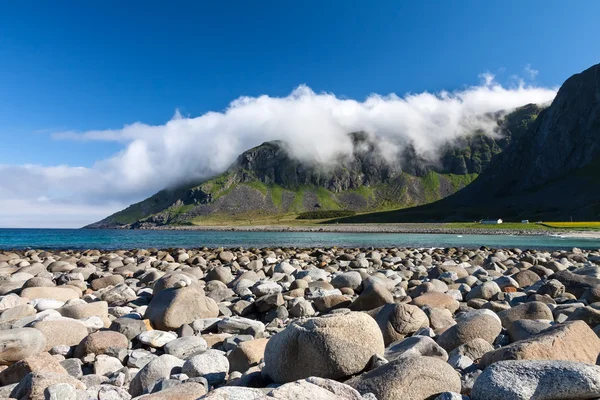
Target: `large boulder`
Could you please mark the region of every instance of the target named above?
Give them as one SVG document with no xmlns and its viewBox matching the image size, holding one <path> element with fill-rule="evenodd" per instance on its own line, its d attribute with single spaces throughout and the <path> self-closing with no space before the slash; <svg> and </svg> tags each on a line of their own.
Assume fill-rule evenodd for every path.
<svg viewBox="0 0 600 400">
<path fill-rule="evenodd" d="M 568 399 L 591 399 L 600 397 L 600 366 L 568 361 L 542 361 L 520 360 L 518 361 L 500 361 L 485 369 L 475 382 L 471 395 L 472 400 L 545 400 Z"/>
<path fill-rule="evenodd" d="M 217 350 L 211 349 L 203 353 L 194 356 L 185 361 L 182 367 L 182 372 L 190 377 L 202 377 L 207 379 L 208 383 L 213 386 L 221 383 L 224 381 L 229 370 L 229 362 L 225 354 L 225 353 Z"/>
<path fill-rule="evenodd" d="M 99 331 L 89 335 L 82 340 L 76 348 L 74 353 L 75 357 L 79 358 L 89 354 L 93 354 L 97 355 L 104 354 L 109 347 L 128 348 L 129 342 L 127 338 L 121 333 L 113 331 Z"/>
<path fill-rule="evenodd" d="M 347 272 L 341 273 L 337 275 L 331 280 L 331 284 L 336 288 L 349 288 L 355 290 L 361 286 L 362 282 L 362 278 L 361 274 L 357 271 L 349 271 Z"/>
<path fill-rule="evenodd" d="M 123 276 L 119 275 L 109 275 L 104 277 L 98 278 L 91 281 L 91 286 L 93 290 L 97 290 L 111 286 L 115 286 L 124 282 Z"/>
<path fill-rule="evenodd" d="M 457 324 L 450 327 L 441 334 L 437 339 L 438 344 L 446 350 L 450 351 L 461 345 L 478 338 L 485 340 L 489 343 L 493 343 L 496 338 L 502 331 L 502 327 L 500 322 L 493 312 L 472 311 L 457 318 Z"/>
<path fill-rule="evenodd" d="M 407 357 L 424 356 L 435 357 L 447 362 L 448 358 L 448 353 L 431 338 L 427 336 L 416 335 L 392 343 L 385 349 L 384 358 L 389 361 L 401 357 Z"/>
<path fill-rule="evenodd" d="M 206 393 L 207 388 L 202 384 L 194 382 L 186 382 L 175 386 L 164 389 L 152 394 L 142 396 L 137 400 L 183 400 L 203 398 L 202 396 Z"/>
<path fill-rule="evenodd" d="M 45 352 L 28 357 L 13 364 L 0 372 L 0 386 L 12 384 L 20 382 L 28 374 L 33 372 L 42 373 L 49 373 L 66 374 L 68 373 L 61 365 L 58 360 L 46 352 Z"/>
<path fill-rule="evenodd" d="M 590 364 L 596 364 L 600 351 L 600 340 L 589 326 L 584 321 L 573 321 L 555 326 L 526 340 L 519 341 L 485 354 L 482 358 L 482 364 L 486 365 L 505 360 L 559 360 L 583 362 Z"/>
<path fill-rule="evenodd" d="M 438 358 L 420 356 L 422 357 L 400 357 L 371 371 L 362 374 L 346 382 L 362 394 L 373 393 L 378 400 L 421 400 L 433 398 L 437 395 L 446 392 L 461 392 L 461 381 L 460 376 L 449 364 Z"/>
<path fill-rule="evenodd" d="M 513 279 L 518 283 L 520 287 L 527 287 L 532 285 L 541 279 L 539 275 L 532 271 L 528 270 L 523 270 L 513 275 Z"/>
<path fill-rule="evenodd" d="M 393 296 L 383 283 L 373 282 L 367 286 L 355 301 L 351 304 L 349 308 L 356 311 L 365 311 L 372 310 L 386 304 L 394 303 Z"/>
<path fill-rule="evenodd" d="M 322 313 L 326 313 L 332 310 L 342 308 L 347 308 L 352 302 L 351 297 L 339 294 L 333 294 L 314 299 L 314 305 L 317 310 Z"/>
<path fill-rule="evenodd" d="M 272 337 L 267 344 L 264 357 L 265 361 L 265 366 L 263 370 L 273 381 L 280 383 L 290 382 L 312 376 L 334 379 L 340 379 L 358 373 L 364 369 L 373 355 L 384 355 L 384 341 L 378 325 L 371 317 L 364 313 L 355 312 L 340 314 L 334 314 L 319 318 L 312 318 L 291 323 L 287 328 Z"/>
<path fill-rule="evenodd" d="M 219 315 L 219 310 L 216 302 L 212 299 L 205 296 L 203 291 L 194 285 L 189 287 L 166 289 L 162 291 L 153 297 L 145 313 L 145 317 L 149 319 L 155 328 L 162 330 L 174 330 L 180 328 L 182 325 L 192 323 L 195 319 L 214 318 Z"/>
<path fill-rule="evenodd" d="M 111 330 L 118 332 L 126 336 L 128 340 L 131 340 L 138 336 L 141 333 L 146 331 L 150 329 L 146 322 L 142 320 L 131 318 L 125 317 L 121 317 L 113 321 L 110 326 Z"/>
<path fill-rule="evenodd" d="M 551 279 L 555 279 L 561 282 L 565 287 L 565 291 L 572 294 L 578 298 L 582 296 L 586 291 L 586 290 L 591 289 L 595 286 L 600 284 L 600 279 L 595 278 L 577 274 L 567 270 L 563 270 L 555 273 L 548 278 Z"/>
<path fill-rule="evenodd" d="M 465 300 L 478 299 L 490 300 L 494 298 L 497 294 L 501 292 L 499 285 L 493 281 L 489 281 L 473 287 L 472 290 L 467 293 Z"/>
<path fill-rule="evenodd" d="M 66 302 L 66 301 L 77 298 L 81 297 L 81 291 L 73 286 L 60 286 L 56 287 L 30 287 L 23 289 L 21 293 L 21 297 L 32 299 L 36 299 L 40 298 L 45 299 L 52 299 Z"/>
<path fill-rule="evenodd" d="M 507 330 L 513 322 L 519 320 L 553 320 L 553 314 L 549 307 L 544 303 L 537 301 L 533 301 L 520 304 L 508 309 L 499 312 L 498 315 L 501 319 L 502 325 Z"/>
<path fill-rule="evenodd" d="M 205 278 L 206 283 L 214 280 L 219 281 L 225 284 L 227 284 L 233 280 L 233 276 L 232 275 L 230 267 L 220 266 L 215 268 L 208 272 Z"/>
<path fill-rule="evenodd" d="M 404 338 L 413 334 L 422 328 L 429 326 L 429 320 L 426 314 L 419 307 L 408 304 L 388 304 L 372 311 L 368 313 L 374 317 L 382 332 L 384 340 L 386 346 L 391 343 Z"/>
<path fill-rule="evenodd" d="M 52 348 L 59 345 L 76 346 L 89 334 L 84 324 L 78 321 L 65 319 L 53 321 L 41 321 L 34 324 L 33 327 L 43 333 L 46 339 L 46 345 L 44 351 L 48 351 Z"/>
<path fill-rule="evenodd" d="M 191 356 L 201 352 L 206 351 L 208 346 L 206 341 L 202 337 L 198 336 L 185 336 L 173 340 L 165 344 L 163 349 L 165 353 L 175 356 L 181 359 L 185 359 Z"/>
<path fill-rule="evenodd" d="M 50 398 L 46 396 L 46 389 L 60 383 L 65 383 L 72 386 L 76 389 L 83 390 L 86 388 L 83 383 L 67 374 L 62 374 L 42 372 L 35 372 L 25 376 L 13 390 L 11 393 L 11 398 L 26 400 L 45 400 Z"/>
<path fill-rule="evenodd" d="M 464 356 L 474 361 L 477 361 L 487 353 L 494 350 L 494 347 L 484 339 L 476 338 L 471 341 L 461 345 L 454 349 L 449 355 L 449 357 Z"/>
<path fill-rule="evenodd" d="M 229 359 L 230 371 L 234 371 L 245 372 L 251 367 L 258 364 L 264 357 L 264 353 L 269 339 L 261 338 L 242 342 L 228 354 L 227 358 Z"/>
<path fill-rule="evenodd" d="M 197 282 L 197 278 L 188 274 L 179 271 L 175 271 L 166 274 L 155 281 L 152 287 L 154 296 L 156 296 L 162 291 L 168 289 L 175 289 L 185 287 L 192 285 Z"/>
<path fill-rule="evenodd" d="M 272 389 L 263 389 L 240 386 L 223 386 L 210 391 L 207 395 L 200 398 L 202 400 L 266 400 L 265 394 Z"/>
<path fill-rule="evenodd" d="M 459 303 L 454 297 L 450 295 L 445 293 L 433 292 L 429 292 L 421 295 L 412 300 L 412 304 L 421 307 L 427 306 L 431 307 L 442 308 L 446 309 L 453 313 L 459 308 Z"/>
<path fill-rule="evenodd" d="M 126 284 L 123 283 L 106 290 L 101 293 L 100 298 L 104 301 L 108 302 L 112 306 L 124 305 L 131 301 L 135 300 L 137 296 L 134 290 Z"/>
<path fill-rule="evenodd" d="M 81 319 L 94 316 L 102 317 L 106 317 L 108 314 L 108 303 L 104 301 L 99 301 L 97 302 L 76 304 L 64 306 L 59 309 L 58 310 L 62 316 L 74 319 Z"/>
<path fill-rule="evenodd" d="M 0 365 L 8 365 L 25 358 L 43 352 L 46 346 L 46 339 L 43 333 L 33 328 L 18 328 L 20 329 L 0 330 Z"/>
<path fill-rule="evenodd" d="M 184 361 L 172 355 L 164 354 L 154 359 L 145 365 L 135 376 L 130 383 L 129 392 L 132 396 L 139 396 L 145 393 L 150 393 L 158 381 L 162 379 L 167 379 L 173 374 L 180 373 L 183 365 Z"/>
<path fill-rule="evenodd" d="M 0 316 L 0 323 L 11 323 L 19 319 L 26 317 L 32 316 L 36 314 L 36 309 L 32 305 L 28 304 L 20 304 L 22 305 L 17 305 L 4 311 Z"/>
<path fill-rule="evenodd" d="M 314 377 L 309 378 L 292 382 L 279 386 L 268 393 L 266 397 L 261 396 L 256 398 L 267 400 L 271 399 L 286 400 L 314 399 L 325 400 L 364 400 L 358 391 L 347 385 L 333 380 Z M 230 399 L 237 399 L 237 397 L 233 397 Z M 248 398 L 254 400 L 254 397 Z"/>
<path fill-rule="evenodd" d="M 517 320 L 511 323 L 507 328 L 507 332 L 512 342 L 529 339 L 533 336 L 538 334 L 548 329 L 552 326 L 550 321 L 544 320 L 531 320 L 524 319 L 520 320 Z"/>
</svg>

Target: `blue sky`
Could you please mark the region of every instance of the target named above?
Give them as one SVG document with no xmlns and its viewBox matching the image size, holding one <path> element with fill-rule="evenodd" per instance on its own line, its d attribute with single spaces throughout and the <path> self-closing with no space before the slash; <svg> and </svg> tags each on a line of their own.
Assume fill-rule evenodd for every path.
<svg viewBox="0 0 600 400">
<path fill-rule="evenodd" d="M 411 2 L 388 1 L 216 2 L 178 1 L 88 1 L 9 1 L 0 3 L 0 138 L 5 149 L 0 164 L 16 167 L 31 163 L 41 167 L 63 166 L 89 168 L 125 150 L 132 140 L 71 140 L 57 139 L 56 133 L 115 129 L 137 122 L 152 125 L 164 125 L 178 109 L 184 117 L 198 117 L 210 111 L 224 111 L 233 100 L 241 96 L 285 97 L 302 83 L 317 93 L 330 92 L 340 99 L 364 100 L 371 94 L 459 91 L 481 83 L 480 73 L 495 74 L 495 81 L 507 88 L 516 84 L 515 74 L 534 87 L 555 88 L 571 75 L 599 62 L 600 1 L 433 1 Z M 110 199 L 116 208 L 140 195 L 141 191 Z M 39 193 L 42 198 L 56 197 L 56 193 Z M 527 67 L 540 73 L 529 74 Z"/>
</svg>

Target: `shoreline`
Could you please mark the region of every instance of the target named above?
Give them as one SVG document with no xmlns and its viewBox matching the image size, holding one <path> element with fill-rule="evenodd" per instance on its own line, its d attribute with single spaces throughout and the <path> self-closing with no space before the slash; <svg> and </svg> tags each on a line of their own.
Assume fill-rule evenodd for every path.
<svg viewBox="0 0 600 400">
<path fill-rule="evenodd" d="M 154 227 L 132 229 L 141 231 L 150 230 L 183 231 L 221 231 L 244 232 L 308 232 L 343 233 L 389 233 L 422 234 L 479 235 L 502 235 L 525 236 L 555 236 L 553 235 L 580 237 L 600 238 L 600 232 L 587 231 L 583 232 L 571 232 L 563 230 L 550 231 L 540 230 L 489 228 L 468 228 L 438 227 L 432 226 L 422 227 L 417 224 L 330 224 L 326 225 L 259 225 L 235 226 L 215 226 L 209 225 Z M 577 233 L 591 235 L 589 236 L 576 236 Z M 103 230 L 112 228 L 99 228 Z M 117 229 L 128 229 L 126 228 L 113 228 Z"/>
</svg>

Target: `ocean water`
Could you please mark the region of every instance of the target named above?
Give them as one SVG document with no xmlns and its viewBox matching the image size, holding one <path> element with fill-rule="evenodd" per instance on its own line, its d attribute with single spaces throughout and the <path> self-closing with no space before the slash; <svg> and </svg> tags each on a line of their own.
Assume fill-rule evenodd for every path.
<svg viewBox="0 0 600 400">
<path fill-rule="evenodd" d="M 474 235 L 436 234 L 378 233 L 289 232 L 248 232 L 214 231 L 120 230 L 41 229 L 0 229 L 0 249 L 98 249 L 171 248 L 224 247 L 329 247 L 455 247 L 476 248 L 482 246 L 498 248 L 545 249 L 569 249 L 574 247 L 590 249 L 600 249 L 600 239 L 577 238 L 553 236 Z"/>
</svg>

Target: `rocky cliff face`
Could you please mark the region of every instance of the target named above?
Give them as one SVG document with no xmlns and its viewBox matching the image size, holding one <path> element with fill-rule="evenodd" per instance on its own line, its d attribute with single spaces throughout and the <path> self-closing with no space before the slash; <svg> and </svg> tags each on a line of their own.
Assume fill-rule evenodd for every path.
<svg viewBox="0 0 600 400">
<path fill-rule="evenodd" d="M 554 220 L 600 220 L 600 188 L 597 181 L 600 176 L 600 63 L 566 80 L 549 108 L 542 111 L 526 133 L 512 135 L 512 143 L 500 154 L 491 161 L 489 167 L 467 188 L 441 201 L 412 209 L 362 216 L 351 219 L 352 222 L 370 222 L 464 220 L 474 220 L 492 216 L 505 219 Z"/>
<path fill-rule="evenodd" d="M 236 174 L 240 182 L 246 182 L 257 180 L 268 185 L 277 185 L 287 188 L 292 188 L 309 185 L 322 187 L 333 192 L 338 192 L 358 188 L 364 185 L 371 186 L 387 182 L 396 177 L 402 172 L 400 166 L 385 160 L 377 149 L 373 139 L 363 133 L 352 133 L 354 148 L 352 156 L 338 159 L 333 167 L 305 164 L 291 157 L 285 143 L 277 141 L 268 142 L 247 151 L 240 155 L 230 171 Z"/>
<path fill-rule="evenodd" d="M 268 142 L 242 153 L 228 170 L 221 175 L 203 182 L 162 191 L 147 199 L 90 226 L 94 228 L 103 227 L 139 227 L 223 220 L 241 216 L 252 218 L 268 215 L 295 214 L 308 211 L 335 210 L 372 211 L 408 207 L 428 203 L 448 196 L 469 184 L 477 175 L 483 171 L 495 156 L 503 151 L 515 137 L 522 135 L 534 121 L 541 108 L 529 104 L 503 117 L 501 112 L 496 116 L 498 127 L 495 136 L 487 136 L 480 132 L 468 132 L 456 141 L 446 143 L 442 148 L 440 159 L 430 160 L 418 155 L 411 144 L 407 144 L 395 160 L 386 159 L 378 149 L 377 138 L 362 132 L 351 133 L 354 148 L 352 156 L 341 157 L 329 166 L 305 164 L 290 156 L 286 143 L 276 141 Z"/>
<path fill-rule="evenodd" d="M 544 111 L 533 128 L 533 132 L 519 140 L 511 149 L 498 159 L 497 164 L 482 180 L 497 180 L 503 183 L 502 188 L 511 193 L 516 193 L 542 184 L 566 174 L 573 170 L 584 167 L 600 156 L 600 63 L 579 74 L 572 76 L 563 84 L 551 106 Z M 508 172 L 503 167 L 512 166 Z"/>
</svg>

